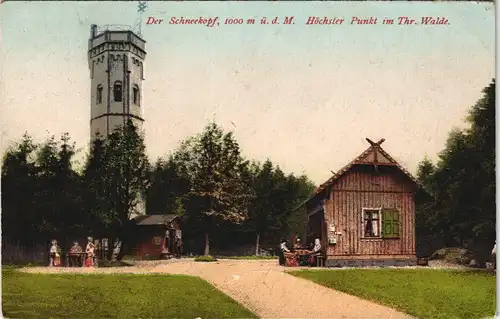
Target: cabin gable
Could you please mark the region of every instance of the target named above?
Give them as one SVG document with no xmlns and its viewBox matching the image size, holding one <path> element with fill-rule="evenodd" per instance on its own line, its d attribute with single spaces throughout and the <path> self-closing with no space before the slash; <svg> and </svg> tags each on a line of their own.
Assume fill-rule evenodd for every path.
<svg viewBox="0 0 500 319">
<path fill-rule="evenodd" d="M 415 192 L 417 189 L 416 184 L 395 166 L 381 166 L 376 169 L 371 165 L 358 165 L 353 166 L 345 173 L 333 182 L 331 187 L 333 191 L 348 191 L 357 192 L 361 191 L 368 192 Z"/>
</svg>

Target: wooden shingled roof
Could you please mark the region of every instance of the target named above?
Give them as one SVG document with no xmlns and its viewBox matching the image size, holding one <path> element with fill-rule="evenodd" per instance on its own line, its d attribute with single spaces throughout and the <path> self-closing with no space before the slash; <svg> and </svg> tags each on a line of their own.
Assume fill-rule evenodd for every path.
<svg viewBox="0 0 500 319">
<path fill-rule="evenodd" d="M 370 143 L 370 147 L 369 147 L 357 157 L 342 168 L 331 177 L 325 182 L 320 185 L 314 192 L 314 196 L 322 192 L 325 188 L 329 186 L 348 171 L 352 166 L 359 164 L 367 164 L 389 166 L 394 166 L 401 170 L 409 179 L 415 183 L 420 187 L 422 187 L 418 180 L 406 169 L 402 166 L 393 158 L 380 146 L 386 139 L 382 139 L 375 143 L 367 137 L 366 140 Z"/>
<path fill-rule="evenodd" d="M 137 225 L 141 226 L 158 225 L 168 225 L 173 221 L 178 218 L 180 218 L 176 215 L 172 214 L 155 214 L 153 215 L 142 215 L 135 218 L 134 219 Z"/>
</svg>

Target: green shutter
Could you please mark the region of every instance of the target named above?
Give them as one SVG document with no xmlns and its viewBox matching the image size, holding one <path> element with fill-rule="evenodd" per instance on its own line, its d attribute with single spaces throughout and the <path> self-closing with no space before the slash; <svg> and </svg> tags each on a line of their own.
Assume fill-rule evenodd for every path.
<svg viewBox="0 0 500 319">
<path fill-rule="evenodd" d="M 396 237 L 400 237 L 400 228 L 399 213 L 398 211 L 394 209 L 393 212 L 393 236 Z"/>
<path fill-rule="evenodd" d="M 399 212 L 395 209 L 389 208 L 385 208 L 387 209 L 382 209 L 381 214 L 382 212 L 382 220 L 383 238 L 398 238 L 399 236 Z"/>
</svg>

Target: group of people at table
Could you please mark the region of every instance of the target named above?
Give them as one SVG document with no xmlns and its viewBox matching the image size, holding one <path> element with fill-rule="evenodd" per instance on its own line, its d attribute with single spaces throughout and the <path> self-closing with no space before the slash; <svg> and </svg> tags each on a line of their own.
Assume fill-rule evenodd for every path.
<svg viewBox="0 0 500 319">
<path fill-rule="evenodd" d="M 77 241 L 73 242 L 73 246 L 69 250 L 66 256 L 67 258 L 67 265 L 71 267 L 93 267 L 96 262 L 96 253 L 95 255 L 96 246 L 91 237 L 89 237 L 88 242 L 84 251 Z M 57 240 L 52 240 L 52 244 L 49 253 L 50 259 L 49 263 L 49 267 L 59 267 L 63 265 L 61 258 L 62 252 Z"/>
<path fill-rule="evenodd" d="M 294 237 L 291 249 L 288 247 L 288 243 L 286 239 L 281 239 L 280 247 L 279 264 L 283 266 L 315 266 L 318 257 L 321 257 L 321 243 L 319 238 L 316 238 L 310 248 L 304 247 L 300 242 L 300 238 Z"/>
</svg>

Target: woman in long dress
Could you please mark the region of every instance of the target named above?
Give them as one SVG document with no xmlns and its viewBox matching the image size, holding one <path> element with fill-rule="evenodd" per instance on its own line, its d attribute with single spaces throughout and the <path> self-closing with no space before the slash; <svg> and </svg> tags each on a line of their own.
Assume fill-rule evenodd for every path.
<svg viewBox="0 0 500 319">
<path fill-rule="evenodd" d="M 61 251 L 58 245 L 57 244 L 57 240 L 52 240 L 52 245 L 50 249 L 50 255 L 51 257 L 50 266 L 55 266 L 57 267 L 61 265 L 61 260 L 60 255 Z"/>
<path fill-rule="evenodd" d="M 94 265 L 94 258 L 95 246 L 92 240 L 93 239 L 89 237 L 88 239 L 88 243 L 86 247 L 86 251 L 85 267 L 93 267 Z"/>
</svg>

